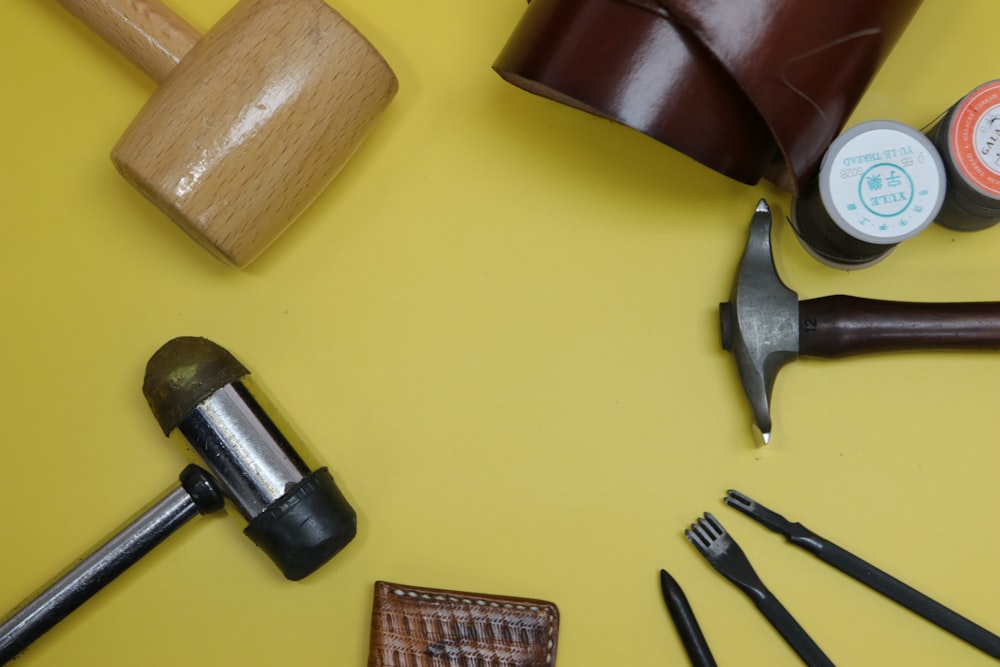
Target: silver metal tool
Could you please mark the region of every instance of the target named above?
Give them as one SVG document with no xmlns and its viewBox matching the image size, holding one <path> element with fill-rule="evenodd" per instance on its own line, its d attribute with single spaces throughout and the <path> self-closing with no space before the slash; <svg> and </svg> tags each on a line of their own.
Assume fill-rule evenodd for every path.
<svg viewBox="0 0 1000 667">
<path fill-rule="evenodd" d="M 747 515 L 771 530 L 785 536 L 791 543 L 812 553 L 820 559 L 995 658 L 1000 658 L 1000 637 L 960 615 L 831 542 L 815 534 L 799 523 L 793 523 L 738 491 L 730 490 L 724 500 L 727 505 Z"/>
<path fill-rule="evenodd" d="M 214 480 L 203 470 L 191 464 L 181 473 L 179 486 L 170 490 L 128 522 L 114 535 L 56 578 L 38 594 L 15 608 L 0 624 L 0 664 L 4 664 L 22 651 L 199 513 L 206 514 L 223 508 L 223 497 Z"/>
<path fill-rule="evenodd" d="M 742 550 L 712 514 L 706 512 L 704 517 L 697 520 L 685 533 L 687 538 L 717 571 L 728 579 L 750 598 L 767 619 L 806 664 L 812 667 L 830 667 L 834 664 L 762 582 Z"/>
<path fill-rule="evenodd" d="M 720 317 L 722 328 L 723 348 L 732 352 L 742 384 L 765 444 L 769 441 L 771 429 L 770 398 L 778 370 L 798 355 L 798 298 L 796 293 L 787 288 L 781 280 L 774 265 L 770 243 L 771 213 L 766 201 L 760 200 L 751 219 L 748 238 L 734 285 L 730 302 L 720 304 Z"/>
<path fill-rule="evenodd" d="M 796 293 L 783 284 L 776 271 L 771 248 L 771 212 L 765 201 L 760 200 L 751 219 L 747 243 L 739 265 L 730 302 L 720 304 L 722 348 L 732 352 L 741 382 L 764 443 L 769 441 L 772 430 L 770 402 L 777 373 L 786 364 L 799 356 L 833 358 L 862 353 L 926 349 L 1000 349 L 1000 302 L 916 303 L 875 300 L 839 295 L 799 301 Z"/>
</svg>

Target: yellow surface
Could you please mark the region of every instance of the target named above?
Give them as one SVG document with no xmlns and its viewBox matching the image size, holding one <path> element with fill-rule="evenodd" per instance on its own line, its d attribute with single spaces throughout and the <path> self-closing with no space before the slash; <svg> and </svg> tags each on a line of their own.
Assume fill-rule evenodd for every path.
<svg viewBox="0 0 1000 667">
<path fill-rule="evenodd" d="M 304 583 L 287 583 L 227 517 L 196 521 L 36 644 L 20 665 L 364 665 L 374 580 L 553 600 L 563 613 L 558 659 L 561 666 L 688 665 L 659 595 L 658 569 L 670 569 L 690 598 L 720 665 L 796 665 L 798 659 L 744 596 L 707 566 L 681 531 L 706 509 L 719 516 L 750 556 L 764 580 L 838 665 L 987 665 L 994 661 L 720 504 L 726 488 L 735 487 L 864 557 L 983 625 L 1000 632 L 996 507 L 999 355 L 990 353 L 895 354 L 836 361 L 800 360 L 781 371 L 774 395 L 775 439 L 756 448 L 732 360 L 719 347 L 715 308 L 728 294 L 751 211 L 762 195 L 785 214 L 789 197 L 772 187 L 738 185 L 638 133 L 526 93 L 502 81 L 489 67 L 524 10 L 524 1 L 340 0 L 335 4 L 381 49 L 399 76 L 401 90 L 374 134 L 332 187 L 284 237 L 246 272 L 226 268 L 190 241 L 116 175 L 106 155 L 154 86 L 49 0 L 0 2 L 2 287 L 0 442 L 0 609 L 11 607 L 177 478 L 183 457 L 159 432 L 140 392 L 144 363 L 160 344 L 179 334 L 208 336 L 240 356 L 335 475 L 360 515 L 360 537 L 329 565 Z M 996 77 L 995 8 L 991 0 L 927 0 L 856 112 L 855 121 L 884 117 L 922 126 L 976 85 Z M 781 223 L 775 233 L 778 270 L 802 299 L 834 293 L 925 301 L 1000 299 L 1000 228 L 966 236 L 931 227 L 874 268 L 847 274 L 816 263 Z M 230 0 L 172 3 L 199 30 L 217 21 Z"/>
</svg>

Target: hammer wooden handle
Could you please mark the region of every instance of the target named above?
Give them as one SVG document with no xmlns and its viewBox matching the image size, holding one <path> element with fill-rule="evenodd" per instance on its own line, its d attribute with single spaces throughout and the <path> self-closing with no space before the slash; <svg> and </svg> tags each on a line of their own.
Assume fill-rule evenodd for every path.
<svg viewBox="0 0 1000 667">
<path fill-rule="evenodd" d="M 201 37 L 199 32 L 157 0 L 57 0 L 60 4 L 159 84 Z"/>
<path fill-rule="evenodd" d="M 876 300 L 837 295 L 802 301 L 799 305 L 799 354 L 806 356 L 833 358 L 871 352 L 928 349 L 1000 349 L 1000 302 L 916 303 Z"/>
</svg>

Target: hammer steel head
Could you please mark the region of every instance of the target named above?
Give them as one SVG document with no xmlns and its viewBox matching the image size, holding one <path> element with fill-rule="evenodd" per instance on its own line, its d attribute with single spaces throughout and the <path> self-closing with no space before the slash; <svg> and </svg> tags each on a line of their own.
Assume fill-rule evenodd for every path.
<svg viewBox="0 0 1000 667">
<path fill-rule="evenodd" d="M 781 281 L 774 264 L 770 239 L 772 216 L 766 201 L 761 199 L 751 219 L 747 244 L 739 266 L 730 302 L 720 304 L 720 314 L 723 349 L 733 352 L 741 382 L 765 444 L 769 441 L 772 427 L 770 412 L 770 398 L 777 373 L 783 365 L 795 358 L 799 351 L 798 296 Z"/>
</svg>

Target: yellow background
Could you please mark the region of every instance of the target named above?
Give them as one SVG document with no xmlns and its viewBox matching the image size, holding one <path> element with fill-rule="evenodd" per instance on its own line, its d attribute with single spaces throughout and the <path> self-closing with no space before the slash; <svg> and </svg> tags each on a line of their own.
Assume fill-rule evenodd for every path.
<svg viewBox="0 0 1000 667">
<path fill-rule="evenodd" d="M 743 595 L 711 569 L 683 537 L 683 529 L 705 510 L 715 513 L 743 547 L 770 588 L 838 665 L 987 665 L 994 661 L 720 504 L 726 488 L 736 488 L 872 562 L 979 623 L 1000 631 L 996 528 L 1000 355 L 987 352 L 890 354 L 837 361 L 799 360 L 781 371 L 774 394 L 775 437 L 767 448 L 756 447 L 733 362 L 719 347 L 717 303 L 727 299 L 752 209 L 765 196 L 783 217 L 790 198 L 774 187 L 738 185 L 643 135 L 513 88 L 489 68 L 524 10 L 524 0 L 338 0 L 335 6 L 378 46 L 399 76 L 401 90 L 367 143 L 303 219 L 246 271 L 227 268 L 194 244 L 116 175 L 107 154 L 154 85 L 49 0 L 0 2 L 0 147 L 0 280 L 3 335 L 0 347 L 0 612 L 14 605 L 175 480 L 183 457 L 159 432 L 140 391 L 144 364 L 157 347 L 175 335 L 206 335 L 239 356 L 336 477 L 361 516 L 358 539 L 314 577 L 288 584 L 228 517 L 195 521 L 36 644 L 21 665 L 364 665 L 374 580 L 549 599 L 562 610 L 558 665 L 688 665 L 659 593 L 658 569 L 668 568 L 685 589 L 720 665 L 796 665 L 799 660 Z M 977 85 L 996 77 L 996 7 L 988 0 L 926 0 L 851 120 L 890 118 L 921 127 Z M 848 273 L 812 261 L 782 221 L 775 229 L 776 261 L 784 280 L 804 298 L 840 293 L 877 298 L 935 301 L 1000 299 L 1000 228 L 964 236 L 933 226 L 871 269 Z M 202 31 L 222 16 L 230 0 L 176 0 L 172 6 Z"/>
</svg>

